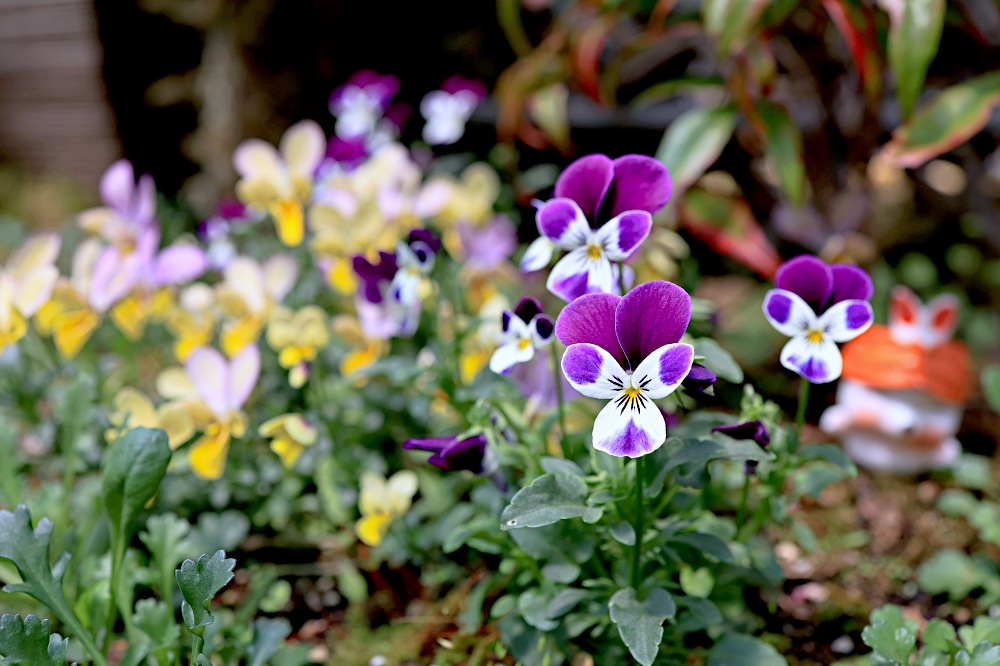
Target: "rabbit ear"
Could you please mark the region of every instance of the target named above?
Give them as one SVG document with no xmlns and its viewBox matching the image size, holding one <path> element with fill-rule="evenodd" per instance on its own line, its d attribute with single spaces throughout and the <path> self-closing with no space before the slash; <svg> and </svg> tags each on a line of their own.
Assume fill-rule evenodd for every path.
<svg viewBox="0 0 1000 666">
<path fill-rule="evenodd" d="M 949 341 L 952 337 L 957 327 L 960 315 L 960 300 L 952 294 L 943 294 L 931 300 L 926 307 L 925 318 L 923 322 L 921 335 L 923 344 L 927 347 L 933 347 Z"/>
<path fill-rule="evenodd" d="M 902 285 L 897 285 L 891 290 L 889 309 L 889 325 L 892 338 L 897 342 L 903 344 L 911 344 L 919 341 L 921 336 L 921 323 L 923 319 L 923 306 L 919 298 L 908 288 Z"/>
</svg>

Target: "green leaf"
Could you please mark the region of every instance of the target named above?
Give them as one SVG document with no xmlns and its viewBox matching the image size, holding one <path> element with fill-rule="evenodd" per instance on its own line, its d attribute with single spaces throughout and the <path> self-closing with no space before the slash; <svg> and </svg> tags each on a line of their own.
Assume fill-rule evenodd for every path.
<svg viewBox="0 0 1000 666">
<path fill-rule="evenodd" d="M 983 369 L 981 375 L 981 381 L 984 394 L 989 405 L 996 412 L 1000 413 L 1000 365 L 990 365 Z"/>
<path fill-rule="evenodd" d="M 540 527 L 565 519 L 580 517 L 586 522 L 594 522 L 599 519 L 602 513 L 601 508 L 585 506 L 587 487 L 584 479 L 571 475 L 558 473 L 544 475 L 538 478 L 529 486 L 521 489 L 512 499 L 501 515 L 501 528 L 505 530 L 529 527 Z"/>
<path fill-rule="evenodd" d="M 902 11 L 891 17 L 887 44 L 888 60 L 896 80 L 897 94 L 904 118 L 908 118 L 912 112 L 923 85 L 929 65 L 937 52 L 943 27 L 946 4 L 946 0 L 907 0 L 901 4 Z"/>
<path fill-rule="evenodd" d="M 4 657 L 0 664 L 23 664 L 27 666 L 66 666 L 68 639 L 64 639 L 58 634 L 50 634 L 49 621 L 41 619 L 34 615 L 29 615 L 23 619 L 18 615 L 4 614 L 0 619 L 0 657 Z"/>
<path fill-rule="evenodd" d="M 742 369 L 729 352 L 720 346 L 718 342 L 711 338 L 697 338 L 693 344 L 696 356 L 704 357 L 698 362 L 710 369 L 720 378 L 732 383 L 738 384 L 743 382 L 744 374 Z"/>
<path fill-rule="evenodd" d="M 923 632 L 921 637 L 923 643 L 926 648 L 941 650 L 952 653 L 961 647 L 960 646 L 954 626 L 947 622 L 939 619 L 933 619 L 928 623 Z"/>
<path fill-rule="evenodd" d="M 765 152 L 772 162 L 776 170 L 782 191 L 789 202 L 795 206 L 801 206 L 805 201 L 806 183 L 801 132 L 792 120 L 785 109 L 768 101 L 759 101 L 757 107 L 757 111 L 765 126 Z"/>
<path fill-rule="evenodd" d="M 187 628 L 196 633 L 203 632 L 203 628 L 215 621 L 209 609 L 209 605 L 214 596 L 234 577 L 232 572 L 236 563 L 236 559 L 226 559 L 224 551 L 220 550 L 211 556 L 203 555 L 195 562 L 189 559 L 184 561 L 175 573 L 183 598 L 182 605 L 182 615 Z"/>
<path fill-rule="evenodd" d="M 973 494 L 965 490 L 957 489 L 946 489 L 940 495 L 937 502 L 937 509 L 946 515 L 955 517 L 971 515 L 974 510 L 979 506 L 979 502 Z"/>
<path fill-rule="evenodd" d="M 542 631 L 552 631 L 560 624 L 548 615 L 548 609 L 550 601 L 550 597 L 538 589 L 529 589 L 518 596 L 517 607 L 519 612 L 526 623 L 531 626 Z"/>
<path fill-rule="evenodd" d="M 625 588 L 616 592 L 609 601 L 610 618 L 617 626 L 620 636 L 634 658 L 643 666 L 651 666 L 658 652 L 663 633 L 663 622 L 675 614 L 676 606 L 670 594 L 661 588 L 651 589 L 643 601 L 638 600 L 635 589 Z"/>
<path fill-rule="evenodd" d="M 62 578 L 69 559 L 69 554 L 62 555 L 50 569 L 49 562 L 50 541 L 53 525 L 47 518 L 42 518 L 32 531 L 30 512 L 26 506 L 20 504 L 13 513 L 0 509 L 0 557 L 10 560 L 17 568 L 23 582 L 3 587 L 4 592 L 28 594 L 44 604 L 66 623 L 71 614 L 61 590 Z"/>
<path fill-rule="evenodd" d="M 834 444 L 811 444 L 800 449 L 800 457 L 804 460 L 823 460 L 848 472 L 852 478 L 857 476 L 857 469 L 854 463 L 846 453 L 842 447 Z"/>
<path fill-rule="evenodd" d="M 818 497 L 823 490 L 830 485 L 849 477 L 849 472 L 824 462 L 816 462 L 801 467 L 794 472 L 793 477 L 796 493 L 801 496 Z"/>
<path fill-rule="evenodd" d="M 140 533 L 139 537 L 151 553 L 151 565 L 158 574 L 159 591 L 162 598 L 171 600 L 173 588 L 173 573 L 177 566 L 194 547 L 187 537 L 192 529 L 188 522 L 171 513 L 165 513 L 149 517 L 146 523 L 146 530 Z"/>
<path fill-rule="evenodd" d="M 494 582 L 491 577 L 487 576 L 474 585 L 465 600 L 465 606 L 458 616 L 458 622 L 463 631 L 471 635 L 475 635 L 483 625 L 484 606 L 487 594 Z"/>
<path fill-rule="evenodd" d="M 992 109 L 1000 100 L 1000 72 L 992 72 L 965 81 L 945 89 L 917 111 L 910 120 L 896 130 L 886 147 L 887 154 L 900 166 L 907 168 L 917 168 L 933 158 L 957 147 L 979 132 L 989 121 Z"/>
<path fill-rule="evenodd" d="M 751 636 L 742 634 L 728 633 L 712 649 L 707 662 L 707 666 L 787 666 L 787 662 L 777 651 L 774 647 Z"/>
<path fill-rule="evenodd" d="M 716 161 L 731 138 L 735 128 L 737 116 L 735 107 L 729 105 L 710 109 L 693 109 L 682 114 L 675 119 L 664 134 L 655 157 L 669 169 L 675 193 L 681 192 L 696 181 Z"/>
<path fill-rule="evenodd" d="M 687 545 L 714 559 L 731 564 L 734 563 L 734 557 L 728 545 L 724 540 L 713 534 L 694 532 L 686 532 L 672 535 L 669 539 L 669 542 L 679 542 Z"/>
<path fill-rule="evenodd" d="M 254 623 L 254 634 L 252 643 L 247 649 L 249 659 L 248 666 L 264 666 L 268 661 L 282 646 L 284 641 L 291 632 L 291 626 L 288 620 L 283 618 L 258 618 Z"/>
<path fill-rule="evenodd" d="M 898 607 L 890 605 L 872 611 L 870 618 L 870 624 L 863 629 L 862 636 L 863 642 L 874 650 L 880 657 L 893 663 L 904 664 L 909 664 L 909 657 L 916 645 L 918 627 L 915 621 L 903 618 L 901 611 Z"/>
<path fill-rule="evenodd" d="M 595 593 L 590 591 L 578 588 L 568 588 L 559 592 L 556 596 L 551 599 L 546 608 L 546 615 L 553 619 L 561 617 L 569 612 L 581 602 L 595 597 Z"/>
<path fill-rule="evenodd" d="M 711 593 L 715 585 L 715 579 L 711 571 L 707 568 L 703 568 L 695 569 L 685 563 L 681 565 L 679 580 L 682 590 L 691 597 L 698 597 L 707 598 Z"/>
<path fill-rule="evenodd" d="M 769 0 L 706 0 L 703 4 L 703 16 L 706 33 L 718 39 L 718 53 L 724 55 L 733 50 L 738 50 L 742 48 L 751 32 L 757 25 L 764 10 L 769 5 Z"/>
<path fill-rule="evenodd" d="M 540 463 L 543 470 L 547 473 L 553 474 L 560 473 L 582 477 L 586 476 L 584 472 L 577 463 L 569 459 L 546 456 L 540 459 Z"/>
<path fill-rule="evenodd" d="M 679 633 L 690 633 L 708 628 L 723 622 L 723 617 L 717 606 L 707 599 L 696 597 L 683 597 L 675 598 L 679 610 L 676 628 Z"/>
<path fill-rule="evenodd" d="M 152 599 L 143 599 L 136 603 L 133 618 L 134 625 L 148 636 L 155 647 L 173 647 L 180 638 L 180 628 L 175 622 L 173 610 L 163 601 Z"/>
<path fill-rule="evenodd" d="M 994 486 L 991 468 L 991 460 L 983 456 L 967 454 L 961 456 L 952 472 L 956 482 L 965 487 L 980 490 L 988 490 Z"/>
<path fill-rule="evenodd" d="M 1000 663 L 1000 646 L 992 646 L 988 643 L 984 642 L 976 646 L 971 655 L 963 651 L 956 655 L 954 661 L 955 666 L 995 666 Z"/>
<path fill-rule="evenodd" d="M 158 491 L 171 457 L 171 451 L 166 433 L 159 429 L 135 428 L 118 439 L 112 446 L 102 473 L 102 492 L 110 523 L 113 551 L 117 552 L 113 545 L 127 544 L 134 532 L 139 514 Z"/>
<path fill-rule="evenodd" d="M 610 531 L 613 538 L 618 542 L 626 546 L 634 546 L 636 537 L 634 528 L 631 524 L 625 521 L 620 521 L 611 526 Z"/>
<path fill-rule="evenodd" d="M 930 594 L 947 593 L 951 599 L 957 601 L 963 599 L 973 590 L 984 585 L 990 574 L 971 558 L 963 553 L 953 549 L 946 549 L 937 553 L 918 567 L 916 579 L 920 587 Z"/>
<path fill-rule="evenodd" d="M 985 641 L 991 644 L 996 644 L 1000 643 L 1000 618 L 996 618 L 985 616 L 979 616 L 972 625 L 964 625 L 957 631 L 966 649 L 971 650 L 976 646 Z"/>
</svg>

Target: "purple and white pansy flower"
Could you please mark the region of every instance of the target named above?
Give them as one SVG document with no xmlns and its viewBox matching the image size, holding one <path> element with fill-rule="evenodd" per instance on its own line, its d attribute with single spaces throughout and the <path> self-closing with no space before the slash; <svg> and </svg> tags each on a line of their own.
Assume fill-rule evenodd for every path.
<svg viewBox="0 0 1000 666">
<path fill-rule="evenodd" d="M 534 358 L 536 349 L 544 348 L 553 342 L 554 325 L 551 319 L 543 313 L 540 302 L 536 298 L 524 297 L 518 304 L 513 312 L 505 310 L 502 315 L 502 344 L 492 355 L 489 366 L 494 373 L 507 374 L 515 365 L 529 361 Z"/>
<path fill-rule="evenodd" d="M 691 370 L 695 352 L 691 345 L 679 342 L 686 330 L 691 316 L 691 298 L 680 286 L 664 281 L 653 281 L 637 286 L 622 297 L 610 294 L 587 294 L 573 301 L 561 312 L 556 323 L 556 335 L 567 348 L 562 360 L 563 373 L 578 392 L 590 397 L 610 400 L 597 417 L 593 431 L 593 444 L 596 449 L 616 456 L 635 458 L 657 450 L 666 439 L 666 426 L 663 414 L 653 401 L 664 398 L 676 390 Z"/>
<path fill-rule="evenodd" d="M 416 229 L 410 232 L 406 242 L 398 242 L 396 255 L 397 269 L 390 291 L 391 297 L 403 305 L 410 306 L 420 301 L 420 283 L 433 269 L 436 256 L 441 247 L 440 241 L 429 231 L 422 229 Z"/>
<path fill-rule="evenodd" d="M 763 303 L 763 312 L 773 327 L 781 333 L 791 337 L 782 350 L 780 363 L 813 384 L 829 383 L 841 375 L 843 364 L 841 353 L 837 345 L 855 338 L 866 331 L 875 319 L 869 302 L 874 290 L 870 277 L 859 267 L 846 264 L 827 264 L 817 257 L 804 255 L 785 262 L 775 274 L 775 287 L 766 294 Z"/>
<path fill-rule="evenodd" d="M 538 206 L 536 220 L 541 237 L 529 247 L 521 263 L 523 271 L 538 270 L 548 265 L 556 248 L 567 252 L 548 276 L 547 289 L 568 302 L 588 293 L 620 293 L 618 273 L 622 264 L 629 260 L 649 234 L 652 226 L 652 215 L 661 210 L 670 198 L 672 186 L 666 167 L 654 158 L 638 155 L 627 155 L 613 160 L 604 155 L 594 154 L 575 160 L 557 179 L 554 197 Z"/>
<path fill-rule="evenodd" d="M 401 303 L 393 295 L 393 285 L 399 270 L 396 254 L 380 251 L 377 261 L 373 262 L 362 256 L 354 256 L 353 267 L 360 283 L 356 299 L 356 307 L 361 327 L 366 337 L 382 340 L 394 337 L 409 337 L 415 332 L 418 324 L 421 307 L 419 300 L 408 306 Z"/>
<path fill-rule="evenodd" d="M 439 90 L 433 91 L 424 96 L 420 104 L 420 111 L 426 122 L 423 129 L 423 138 L 430 146 L 455 144 L 464 134 L 466 125 L 476 107 L 488 95 L 485 86 L 479 81 L 471 80 L 455 75 L 447 79 Z"/>
</svg>

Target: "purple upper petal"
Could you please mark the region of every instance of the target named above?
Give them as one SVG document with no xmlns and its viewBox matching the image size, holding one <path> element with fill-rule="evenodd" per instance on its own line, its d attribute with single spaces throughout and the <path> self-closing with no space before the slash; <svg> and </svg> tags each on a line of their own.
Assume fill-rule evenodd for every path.
<svg viewBox="0 0 1000 666">
<path fill-rule="evenodd" d="M 523 297 L 518 303 L 514 310 L 515 314 L 527 324 L 537 315 L 543 312 L 542 306 L 539 300 L 533 297 Z"/>
<path fill-rule="evenodd" d="M 689 372 L 683 381 L 683 385 L 689 392 L 700 393 L 705 393 L 717 380 L 716 374 L 704 366 L 694 363 Z"/>
<path fill-rule="evenodd" d="M 618 340 L 625 353 L 630 368 L 634 370 L 644 358 L 662 346 L 678 342 L 686 331 L 691 317 L 691 297 L 680 287 L 667 281 L 652 281 L 637 286 L 622 298 L 615 312 L 615 328 Z"/>
<path fill-rule="evenodd" d="M 379 263 L 372 263 L 362 256 L 354 256 L 353 261 L 354 271 L 362 282 L 362 288 L 361 293 L 368 302 L 375 304 L 381 303 L 383 298 L 381 287 L 382 282 L 391 282 L 398 270 L 398 266 L 395 253 L 379 251 Z"/>
<path fill-rule="evenodd" d="M 765 425 L 759 420 L 755 420 L 741 423 L 719 426 L 712 428 L 712 432 L 719 432 L 737 440 L 746 440 L 753 439 L 760 447 L 767 447 L 770 442 L 770 437 Z"/>
<path fill-rule="evenodd" d="M 403 445 L 403 449 L 415 449 L 434 452 L 427 462 L 446 471 L 466 470 L 479 474 L 483 473 L 484 467 L 483 462 L 486 454 L 487 440 L 483 433 L 460 440 L 456 437 L 439 437 L 407 440 Z"/>
<path fill-rule="evenodd" d="M 415 438 L 405 441 L 402 445 L 404 449 L 413 449 L 432 452 L 439 452 L 443 450 L 447 447 L 457 442 L 457 436 L 443 437 Z"/>
<path fill-rule="evenodd" d="M 424 229 L 413 229 L 408 236 L 408 243 L 421 242 L 427 245 L 432 251 L 436 253 L 440 250 L 441 244 L 431 231 Z"/>
<path fill-rule="evenodd" d="M 484 99 L 487 95 L 487 90 L 485 85 L 479 80 L 467 79 L 459 75 L 453 75 L 444 81 L 441 86 L 441 90 L 448 93 L 453 94 L 463 91 L 467 91 L 475 95 L 479 100 Z"/>
<path fill-rule="evenodd" d="M 557 319 L 555 329 L 557 338 L 565 345 L 580 343 L 589 343 L 597 345 L 609 353 L 624 367 L 627 361 L 615 331 L 615 312 L 622 298 L 611 294 L 596 293 L 582 296 L 571 302 L 562 310 Z"/>
<path fill-rule="evenodd" d="M 135 188 L 134 173 L 132 163 L 124 159 L 116 162 L 107 169 L 100 180 L 100 189 L 101 197 L 105 204 L 126 215 L 130 212 L 131 203 Z"/>
<path fill-rule="evenodd" d="M 870 300 L 874 293 L 874 287 L 871 279 L 867 272 L 857 266 L 848 264 L 835 264 L 830 266 L 832 274 L 832 297 L 830 305 L 846 300 Z"/>
<path fill-rule="evenodd" d="M 153 280 L 156 285 L 168 285 L 184 283 L 194 279 L 203 274 L 208 269 L 208 257 L 202 249 L 193 245 L 173 245 L 161 251 L 156 260 L 155 272 Z"/>
<path fill-rule="evenodd" d="M 817 314 L 823 310 L 833 290 L 833 273 L 828 265 L 820 259 L 811 255 L 802 255 L 786 262 L 779 267 L 776 272 L 774 282 L 776 288 L 790 291 L 798 295 L 812 307 Z"/>
<path fill-rule="evenodd" d="M 574 200 L 580 207 L 586 217 L 593 223 L 611 185 L 614 175 L 614 167 L 611 159 L 601 154 L 593 154 L 578 159 L 572 163 L 561 173 L 556 182 L 554 191 L 555 197 L 564 197 Z"/>
<path fill-rule="evenodd" d="M 672 182 L 666 167 L 659 161 L 651 157 L 640 155 L 625 155 L 614 160 L 613 165 L 614 175 L 608 198 L 610 207 L 607 218 L 612 218 L 623 212 L 633 210 L 642 210 L 654 214 L 663 208 L 669 200 L 672 192 Z"/>
</svg>

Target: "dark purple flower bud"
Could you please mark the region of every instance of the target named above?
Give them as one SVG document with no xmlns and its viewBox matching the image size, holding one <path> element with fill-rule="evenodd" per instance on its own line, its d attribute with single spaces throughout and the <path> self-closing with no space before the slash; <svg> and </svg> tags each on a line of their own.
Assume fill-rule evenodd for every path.
<svg viewBox="0 0 1000 666">
<path fill-rule="evenodd" d="M 693 393 L 712 395 L 712 388 L 717 379 L 716 374 L 704 366 L 697 364 L 693 364 L 691 369 L 687 376 L 683 381 L 682 384 L 688 392 Z"/>
<path fill-rule="evenodd" d="M 375 304 L 381 303 L 383 299 L 383 284 L 391 283 L 398 269 L 396 254 L 380 251 L 378 263 L 373 263 L 363 256 L 354 256 L 352 264 L 355 272 L 362 283 L 360 293 L 369 302 Z"/>
<path fill-rule="evenodd" d="M 443 437 L 419 438 L 407 440 L 403 445 L 403 449 L 428 451 L 432 453 L 427 462 L 445 471 L 469 471 L 481 476 L 489 476 L 502 490 L 506 490 L 506 485 L 499 473 L 497 461 L 488 445 L 487 437 L 481 433 L 461 440 L 457 436 Z"/>
</svg>

